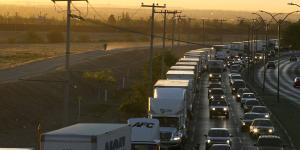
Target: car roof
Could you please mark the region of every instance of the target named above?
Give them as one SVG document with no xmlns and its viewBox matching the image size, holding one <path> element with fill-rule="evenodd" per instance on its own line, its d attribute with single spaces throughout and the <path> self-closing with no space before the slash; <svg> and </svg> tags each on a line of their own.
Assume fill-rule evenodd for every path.
<svg viewBox="0 0 300 150">
<path fill-rule="evenodd" d="M 234 82 L 244 82 L 244 80 L 242 79 L 234 79 Z"/>
<path fill-rule="evenodd" d="M 253 93 L 242 93 L 246 95 L 247 94 L 255 94 Z"/>
<path fill-rule="evenodd" d="M 211 128 L 208 130 L 224 130 L 229 131 L 227 128 Z"/>
<path fill-rule="evenodd" d="M 256 118 L 258 119 L 254 119 L 254 121 L 258 120 L 271 121 L 270 119 L 264 118 Z"/>
<path fill-rule="evenodd" d="M 212 90 L 224 90 L 221 88 L 212 88 Z"/>
<path fill-rule="evenodd" d="M 265 106 L 253 106 L 253 108 L 260 108 L 258 107 L 263 108 L 268 108 Z"/>
<path fill-rule="evenodd" d="M 260 135 L 258 139 L 265 138 L 279 139 L 281 139 L 280 136 L 274 135 L 261 135 L 261 137 Z"/>
</svg>

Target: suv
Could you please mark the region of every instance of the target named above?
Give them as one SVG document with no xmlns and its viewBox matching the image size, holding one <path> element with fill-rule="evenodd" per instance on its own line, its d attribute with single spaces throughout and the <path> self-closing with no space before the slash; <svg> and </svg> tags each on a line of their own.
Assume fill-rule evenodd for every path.
<svg viewBox="0 0 300 150">
<path fill-rule="evenodd" d="M 241 88 L 246 88 L 245 82 L 241 79 L 237 79 L 233 81 L 232 88 L 232 93 L 235 94 L 236 94 L 237 91 Z"/>
<path fill-rule="evenodd" d="M 269 61 L 267 65 L 267 69 L 275 69 L 276 68 L 275 61 Z"/>
<path fill-rule="evenodd" d="M 250 126 L 250 135 L 254 136 L 255 137 L 259 137 L 261 135 L 271 135 L 273 134 L 275 129 L 274 128 L 273 124 L 272 123 L 269 119 L 254 119 L 251 125 Z"/>
<path fill-rule="evenodd" d="M 209 149 L 212 145 L 217 144 L 229 144 L 231 147 L 232 142 L 231 137 L 233 136 L 229 133 L 228 129 L 224 128 L 211 128 L 208 132 L 208 134 L 203 136 L 207 137 L 206 138 L 206 149 Z"/>
<path fill-rule="evenodd" d="M 212 89 L 215 88 L 222 88 L 221 82 L 217 82 L 215 83 L 210 83 L 208 87 L 208 95 L 210 95 Z"/>
<path fill-rule="evenodd" d="M 222 81 L 222 75 L 217 73 L 213 73 L 209 74 L 209 81 L 217 80 L 218 81 Z"/>
<path fill-rule="evenodd" d="M 241 119 L 240 117 L 241 123 L 241 127 L 242 131 L 248 131 L 251 124 L 254 119 L 263 118 L 265 118 L 265 116 L 261 114 L 250 112 L 249 113 L 245 113 L 243 117 Z"/>
<path fill-rule="evenodd" d="M 257 99 L 254 93 L 243 93 L 240 99 L 241 99 L 240 103 L 241 102 L 240 104 L 242 108 L 243 106 L 247 100 L 257 100 Z"/>
<path fill-rule="evenodd" d="M 225 94 L 223 89 L 221 88 L 215 88 L 211 89 L 209 96 L 209 101 L 216 100 L 224 100 L 225 98 Z"/>
<path fill-rule="evenodd" d="M 242 79 L 241 74 L 233 73 L 229 75 L 229 79 L 230 85 L 232 85 L 234 81 L 234 80 L 241 79 Z"/>
<path fill-rule="evenodd" d="M 264 135 L 259 137 L 256 144 L 253 145 L 256 147 L 256 150 L 263 150 L 267 149 L 276 150 L 283 150 L 285 146 L 282 141 L 280 137 L 279 136 L 271 135 Z"/>
<path fill-rule="evenodd" d="M 244 103 L 246 104 L 243 104 L 243 106 L 244 112 L 248 112 L 255 106 L 259 106 L 260 104 L 258 100 L 248 100 Z"/>
<path fill-rule="evenodd" d="M 250 112 L 255 113 L 256 113 L 264 115 L 265 118 L 270 118 L 270 114 L 272 114 L 268 111 L 267 107 L 263 106 L 253 106 Z"/>
<path fill-rule="evenodd" d="M 227 102 L 225 100 L 223 101 L 217 101 L 213 100 L 212 102 L 211 100 L 210 107 L 209 117 L 212 118 L 215 116 L 225 116 L 227 120 L 229 117 L 229 109 L 228 105 L 229 106 Z"/>
<path fill-rule="evenodd" d="M 241 101 L 241 97 L 242 97 L 244 93 L 250 93 L 251 91 L 247 88 L 241 88 L 237 91 L 236 96 L 236 101 L 239 101 L 237 102 Z"/>
</svg>

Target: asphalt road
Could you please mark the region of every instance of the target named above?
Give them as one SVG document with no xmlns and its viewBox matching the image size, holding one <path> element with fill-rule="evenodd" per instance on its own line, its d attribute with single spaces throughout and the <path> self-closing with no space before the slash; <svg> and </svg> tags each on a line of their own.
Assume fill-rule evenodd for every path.
<svg viewBox="0 0 300 150">
<path fill-rule="evenodd" d="M 34 62 L 22 65 L 7 69 L 0 70 L 0 84 L 3 83 L 12 82 L 16 81 L 20 79 L 25 79 L 30 77 L 37 76 L 51 72 L 52 72 L 59 69 L 63 69 L 64 67 L 65 61 L 65 57 L 63 56 L 58 56 L 60 57 L 56 57 L 39 61 Z M 119 52 L 129 51 L 138 49 L 141 50 L 147 49 L 146 45 L 143 47 L 125 48 L 121 48 L 113 49 L 108 53 L 102 50 L 95 50 L 77 54 L 71 54 L 70 57 L 70 65 L 72 65 L 84 62 L 84 61 L 88 61 L 101 57 Z"/>
<path fill-rule="evenodd" d="M 200 144 L 199 150 L 205 150 L 205 142 L 206 138 L 204 136 L 210 128 L 228 128 L 230 132 L 233 135 L 232 142 L 233 140 L 232 147 L 233 150 L 252 150 L 256 148 L 252 145 L 256 142 L 256 139 L 250 137 L 248 133 L 240 130 L 241 123 L 239 118 L 243 116 L 243 111 L 240 107 L 239 103 L 235 101 L 235 97 L 231 93 L 230 87 L 228 81 L 228 73 L 223 73 L 223 81 L 224 89 L 226 93 L 226 98 L 230 105 L 230 117 L 227 121 L 225 118 L 219 118 L 209 119 L 209 110 L 207 92 L 208 92 L 207 87 L 209 83 L 207 72 L 201 76 L 201 80 L 199 84 L 200 90 L 198 97 L 195 101 L 194 107 L 193 118 L 190 128 L 189 134 L 190 134 L 189 138 L 186 144 L 186 150 L 194 150 L 195 144 Z M 273 121 L 275 126 L 275 130 L 278 130 L 276 134 L 280 135 L 282 137 L 287 137 L 283 134 L 285 134 L 278 124 Z M 288 145 L 288 139 L 283 141 Z M 289 149 L 291 148 L 286 148 Z"/>
</svg>

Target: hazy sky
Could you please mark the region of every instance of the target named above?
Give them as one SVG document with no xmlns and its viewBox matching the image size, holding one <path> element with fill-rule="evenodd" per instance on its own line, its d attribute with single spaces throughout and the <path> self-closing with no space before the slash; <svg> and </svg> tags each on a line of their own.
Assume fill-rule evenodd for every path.
<svg viewBox="0 0 300 150">
<path fill-rule="evenodd" d="M 195 9 L 212 9 L 233 10 L 239 10 L 256 11 L 260 9 L 271 11 L 281 12 L 285 12 L 292 11 L 298 9 L 294 6 L 288 6 L 287 3 L 290 2 L 300 3 L 300 0 L 244 0 L 89 0 L 91 4 L 100 4 L 104 6 L 122 6 L 139 7 L 141 2 L 148 4 L 155 2 L 156 3 L 162 4 L 166 3 L 169 8 Z M 33 5 L 44 4 L 52 4 L 51 0 L 0 0 L 0 3 L 19 4 Z"/>
</svg>

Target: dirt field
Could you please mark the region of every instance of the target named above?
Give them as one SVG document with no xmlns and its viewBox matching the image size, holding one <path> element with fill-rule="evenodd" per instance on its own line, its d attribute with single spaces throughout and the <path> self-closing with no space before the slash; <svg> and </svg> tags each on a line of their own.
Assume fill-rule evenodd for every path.
<svg viewBox="0 0 300 150">
<path fill-rule="evenodd" d="M 126 87 L 129 88 L 131 84 L 135 82 L 142 77 L 144 64 L 147 60 L 148 51 L 136 50 L 136 51 L 117 53 L 110 56 L 102 57 L 96 60 L 77 65 L 72 67 L 72 82 L 70 110 L 71 123 L 80 122 L 125 122 L 127 118 L 126 119 L 122 113 L 120 113 L 118 109 L 121 102 L 120 99 L 116 99 L 123 90 L 120 90 L 123 77 L 126 75 L 129 79 L 126 83 Z M 0 89 L 1 93 L 0 98 L 0 118 L 1 122 L 0 127 L 0 147 L 33 147 L 35 139 L 35 129 L 37 122 L 41 122 L 43 131 L 46 131 L 56 129 L 62 126 L 63 108 L 63 85 L 58 82 L 50 82 L 50 81 L 63 79 L 63 72 L 58 71 L 49 74 L 34 78 L 37 79 L 49 80 L 49 82 L 30 82 L 22 81 L 14 83 L 1 84 Z M 111 69 L 117 81 L 115 89 L 119 89 L 120 93 L 114 93 L 113 90 L 109 91 L 109 98 L 107 103 L 104 103 L 103 96 L 97 99 L 97 85 L 93 82 L 84 80 L 82 77 L 82 72 L 89 71 L 103 70 L 104 69 Z M 181 54 L 188 49 L 193 49 L 190 47 L 183 47 L 173 52 L 177 54 Z M 78 119 L 78 97 L 81 97 L 81 115 Z"/>
</svg>

